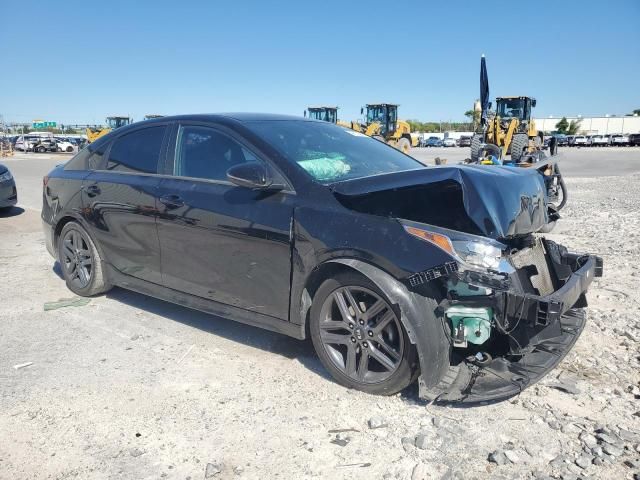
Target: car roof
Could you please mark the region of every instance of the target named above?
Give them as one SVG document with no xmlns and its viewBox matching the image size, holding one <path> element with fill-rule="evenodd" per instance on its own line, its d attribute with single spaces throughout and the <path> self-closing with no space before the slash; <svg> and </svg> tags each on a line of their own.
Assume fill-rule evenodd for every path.
<svg viewBox="0 0 640 480">
<path fill-rule="evenodd" d="M 203 114 L 192 114 L 168 116 L 155 119 L 145 120 L 146 125 L 157 122 L 158 123 L 177 120 L 188 121 L 219 121 L 225 119 L 235 120 L 240 122 L 253 121 L 283 121 L 290 120 L 315 122 L 315 120 L 298 116 L 278 114 L 264 113 L 236 112 L 231 112 L 227 113 Z"/>
</svg>

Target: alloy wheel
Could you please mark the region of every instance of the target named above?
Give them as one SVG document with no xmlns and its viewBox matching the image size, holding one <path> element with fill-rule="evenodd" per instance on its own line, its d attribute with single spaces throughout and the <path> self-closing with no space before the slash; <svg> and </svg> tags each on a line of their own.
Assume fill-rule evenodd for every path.
<svg viewBox="0 0 640 480">
<path fill-rule="evenodd" d="M 62 256 L 61 261 L 67 277 L 71 283 L 78 288 L 82 289 L 89 285 L 93 271 L 93 258 L 90 251 L 89 243 L 84 234 L 77 230 L 71 229 L 65 235 L 62 240 Z"/>
<path fill-rule="evenodd" d="M 357 382 L 371 384 L 383 382 L 393 375 L 398 369 L 404 354 L 404 339 L 399 319 L 389 304 L 373 291 L 363 287 L 347 286 L 336 289 L 327 297 L 321 309 L 319 326 L 322 345 L 334 365 L 343 373 Z"/>
</svg>

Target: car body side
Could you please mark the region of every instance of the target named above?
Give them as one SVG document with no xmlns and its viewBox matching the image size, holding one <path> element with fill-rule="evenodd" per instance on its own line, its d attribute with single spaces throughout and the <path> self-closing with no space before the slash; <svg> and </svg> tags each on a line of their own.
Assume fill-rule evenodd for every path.
<svg viewBox="0 0 640 480">
<path fill-rule="evenodd" d="M 387 293 L 419 355 L 421 392 L 437 386 L 449 367 L 449 343 L 435 308 L 425 299 L 442 297 L 428 281 L 413 285 L 411 278 L 436 278 L 453 272 L 454 257 L 436 245 L 407 234 L 405 225 L 392 215 L 380 215 L 350 207 L 329 186 L 318 183 L 243 124 L 242 118 L 223 115 L 164 117 L 121 128 L 91 144 L 85 154 L 102 153 L 104 163 L 113 142 L 124 135 L 153 126 L 166 127 L 156 174 L 109 173 L 101 169 L 69 168 L 74 162 L 55 168 L 44 181 L 42 218 L 47 249 L 56 258 L 58 235 L 67 221 L 75 220 L 84 226 L 99 250 L 110 283 L 156 297 L 302 339 L 308 336 L 309 311 L 316 290 L 324 280 L 346 270 L 356 271 L 368 278 Z M 174 178 L 173 171 L 177 125 L 182 123 L 212 127 L 237 140 L 285 180 L 286 186 L 280 191 L 262 192 L 219 182 Z M 164 268 L 150 268 L 155 256 L 165 255 L 158 230 L 176 228 L 183 236 L 204 227 L 208 217 L 166 207 L 159 200 L 158 184 L 193 192 L 200 188 L 220 198 L 221 217 L 228 220 L 199 233 L 200 249 L 209 259 L 229 250 L 235 254 L 216 262 L 210 271 L 203 271 L 208 264 L 193 264 L 192 276 L 215 275 L 235 289 L 222 301 L 204 292 L 194 292 L 187 282 L 170 283 Z M 88 190 L 101 181 L 109 182 L 109 175 L 121 176 L 118 187 L 129 192 L 119 204 L 100 205 Z M 576 276 L 571 286 L 571 303 L 561 313 L 576 305 L 586 304 L 584 293 L 588 284 Z M 167 244 L 172 249 L 169 269 L 184 270 L 178 247 Z M 105 219 L 105 214 L 127 216 L 127 220 L 114 229 Z M 506 299 L 519 292 L 505 291 L 495 298 Z M 592 279 L 596 259 L 590 257 L 588 267 Z M 228 249 L 236 242 L 242 242 L 242 252 Z M 260 206 L 266 202 L 274 208 L 262 210 Z M 206 210 L 206 206 L 195 205 L 194 210 Z M 129 257 L 120 262 L 126 249 Z M 529 295 L 527 301 L 538 302 Z M 481 284 L 485 277 L 476 277 Z"/>
</svg>

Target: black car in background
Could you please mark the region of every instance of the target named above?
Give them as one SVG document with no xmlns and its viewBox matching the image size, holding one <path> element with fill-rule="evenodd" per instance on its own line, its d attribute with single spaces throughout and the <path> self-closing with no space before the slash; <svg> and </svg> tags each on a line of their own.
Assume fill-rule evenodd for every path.
<svg viewBox="0 0 640 480">
<path fill-rule="evenodd" d="M 103 294 L 115 285 L 302 339 L 309 336 L 323 364 L 339 384 L 376 394 L 394 394 L 419 379 L 420 396 L 434 400 L 472 402 L 503 399 L 516 394 L 551 370 L 571 348 L 584 327 L 587 287 L 603 271 L 600 257 L 571 253 L 565 248 L 536 234 L 549 221 L 543 176 L 534 169 L 464 166 L 427 167 L 388 145 L 327 122 L 284 116 L 257 114 L 170 116 L 121 127 L 96 141 L 44 177 L 42 217 L 47 249 L 60 263 L 68 288 L 80 296 Z"/>
<path fill-rule="evenodd" d="M 0 163 L 0 211 L 8 209 L 17 204 L 17 190 L 14 178 L 8 168 L 4 165 Z"/>
<path fill-rule="evenodd" d="M 458 141 L 458 146 L 461 147 L 470 147 L 471 145 L 471 138 L 473 137 L 467 136 L 461 136 Z"/>
<path fill-rule="evenodd" d="M 636 134 L 631 134 L 628 136 L 629 142 L 628 144 L 631 146 L 640 146 L 640 133 L 634 133 Z"/>
</svg>

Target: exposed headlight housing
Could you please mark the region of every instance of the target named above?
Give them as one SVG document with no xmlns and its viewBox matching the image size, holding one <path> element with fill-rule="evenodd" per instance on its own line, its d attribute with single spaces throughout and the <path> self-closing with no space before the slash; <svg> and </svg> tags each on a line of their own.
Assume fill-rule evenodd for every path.
<svg viewBox="0 0 640 480">
<path fill-rule="evenodd" d="M 401 221 L 406 232 L 424 241 L 434 244 L 452 256 L 462 264 L 497 271 L 501 271 L 502 259 L 502 254 L 506 246 L 492 239 L 424 224 L 418 224 L 414 222 Z"/>
<path fill-rule="evenodd" d="M 7 181 L 11 180 L 13 178 L 11 172 L 7 170 L 5 173 L 1 174 L 0 175 L 0 182 Z"/>
</svg>

